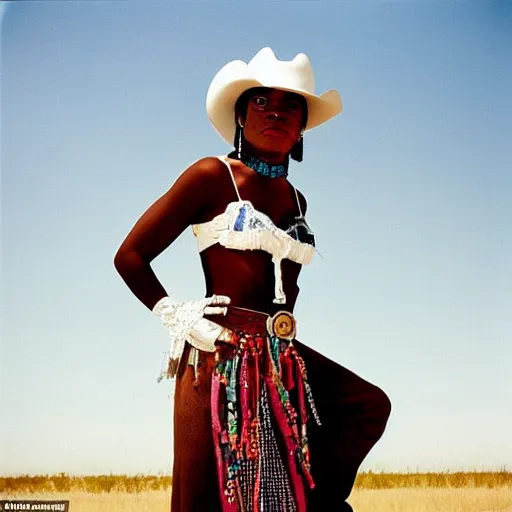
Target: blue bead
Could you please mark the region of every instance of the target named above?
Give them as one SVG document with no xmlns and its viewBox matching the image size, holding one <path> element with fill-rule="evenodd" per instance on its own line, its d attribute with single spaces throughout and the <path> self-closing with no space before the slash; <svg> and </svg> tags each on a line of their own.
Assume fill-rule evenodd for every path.
<svg viewBox="0 0 512 512">
<path fill-rule="evenodd" d="M 286 166 L 283 164 L 270 164 L 256 157 L 250 155 L 243 159 L 244 163 L 258 173 L 264 176 L 267 176 L 273 178 L 286 177 L 288 173 Z"/>
</svg>

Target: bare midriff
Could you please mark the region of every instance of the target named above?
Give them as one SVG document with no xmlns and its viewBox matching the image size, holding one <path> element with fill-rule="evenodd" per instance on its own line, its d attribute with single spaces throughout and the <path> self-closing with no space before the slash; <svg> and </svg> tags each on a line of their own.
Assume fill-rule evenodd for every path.
<svg viewBox="0 0 512 512">
<path fill-rule="evenodd" d="M 289 260 L 282 260 L 283 284 L 286 300 L 286 304 L 274 304 L 274 266 L 270 255 L 262 251 L 240 251 L 227 249 L 217 244 L 201 252 L 201 259 L 205 275 L 206 285 L 206 295 L 210 296 L 214 294 L 230 296 L 232 306 L 242 307 L 272 314 L 280 310 L 286 310 L 292 312 L 299 292 L 297 281 L 302 266 Z"/>
</svg>

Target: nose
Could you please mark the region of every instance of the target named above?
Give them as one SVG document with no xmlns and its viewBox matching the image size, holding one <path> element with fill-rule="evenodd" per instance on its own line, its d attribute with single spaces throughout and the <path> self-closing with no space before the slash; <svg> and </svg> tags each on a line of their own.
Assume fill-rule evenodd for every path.
<svg viewBox="0 0 512 512">
<path fill-rule="evenodd" d="M 282 121 L 286 121 L 287 118 L 285 114 L 281 112 L 275 111 L 271 113 L 270 112 L 267 116 L 267 119 L 270 121 L 277 121 L 281 120 Z"/>
</svg>

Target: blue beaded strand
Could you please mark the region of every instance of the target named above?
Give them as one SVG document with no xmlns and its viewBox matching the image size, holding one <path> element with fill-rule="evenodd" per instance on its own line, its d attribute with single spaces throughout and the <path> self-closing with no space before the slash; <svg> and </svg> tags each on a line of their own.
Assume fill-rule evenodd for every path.
<svg viewBox="0 0 512 512">
<path fill-rule="evenodd" d="M 251 155 L 248 155 L 242 158 L 243 163 L 261 175 L 273 178 L 288 177 L 288 172 L 287 167 L 283 164 L 271 164 Z"/>
</svg>

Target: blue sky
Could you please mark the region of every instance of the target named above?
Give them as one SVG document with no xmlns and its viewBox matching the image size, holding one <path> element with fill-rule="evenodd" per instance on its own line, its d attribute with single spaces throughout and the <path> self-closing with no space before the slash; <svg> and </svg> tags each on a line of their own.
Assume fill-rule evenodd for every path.
<svg viewBox="0 0 512 512">
<path fill-rule="evenodd" d="M 171 472 L 172 406 L 169 382 L 156 383 L 168 337 L 157 319 L 132 295 L 111 263 L 120 243 L 145 209 L 169 188 L 185 167 L 202 156 L 223 154 L 230 150 L 209 124 L 204 107 L 207 87 L 219 68 L 232 59 L 248 60 L 262 47 L 271 46 L 280 60 L 291 60 L 298 52 L 307 52 L 315 69 L 317 92 L 338 88 L 344 101 L 345 111 L 330 123 L 306 133 L 303 163 L 291 165 L 290 179 L 308 198 L 308 221 L 316 232 L 320 254 L 301 275 L 297 312 L 300 339 L 385 390 L 394 404 L 387 431 L 361 467 L 378 471 L 498 469 L 512 464 L 511 360 L 512 354 L 512 200 L 512 101 L 512 8 L 508 2 L 299 2 L 285 1 L 245 2 L 12 2 L 3 7 L 1 34 L 1 105 L 2 292 L 0 474 L 69 472 L 73 474 Z M 185 300 L 205 295 L 195 240 L 189 230 L 153 262 L 153 269 L 168 292 Z"/>
</svg>

